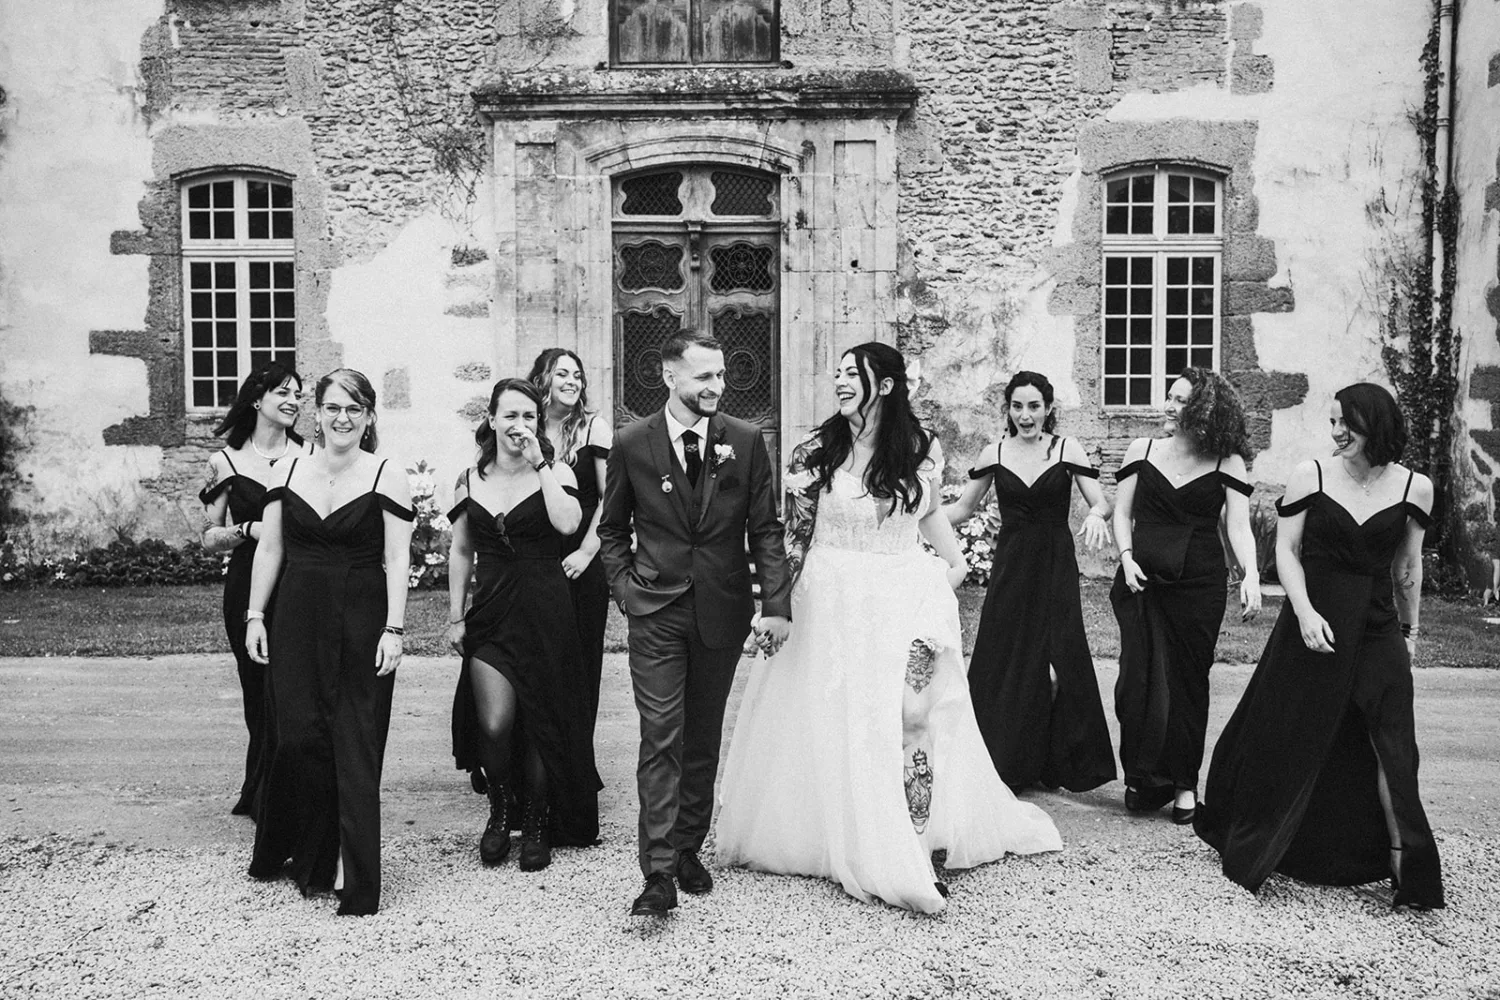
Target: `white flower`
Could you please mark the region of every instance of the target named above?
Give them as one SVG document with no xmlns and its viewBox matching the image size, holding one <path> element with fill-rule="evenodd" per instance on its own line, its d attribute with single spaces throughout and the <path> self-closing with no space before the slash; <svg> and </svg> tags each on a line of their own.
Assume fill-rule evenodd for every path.
<svg viewBox="0 0 1500 1000">
<path fill-rule="evenodd" d="M 715 467 L 719 466 L 729 461 L 734 460 L 736 456 L 733 446 L 725 443 L 716 443 L 714 446 L 714 463 Z"/>
</svg>

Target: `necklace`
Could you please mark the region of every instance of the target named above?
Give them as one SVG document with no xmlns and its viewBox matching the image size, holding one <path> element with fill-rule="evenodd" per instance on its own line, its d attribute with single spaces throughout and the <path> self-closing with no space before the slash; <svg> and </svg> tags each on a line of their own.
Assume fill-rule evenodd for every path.
<svg viewBox="0 0 1500 1000">
<path fill-rule="evenodd" d="M 250 439 L 251 446 L 257 455 L 270 462 L 276 461 L 282 458 L 286 455 L 290 445 L 290 439 L 284 439 L 283 449 L 279 455 L 273 456 L 267 454 L 261 450 L 255 442 L 253 436 Z"/>
<path fill-rule="evenodd" d="M 354 463 L 349 464 L 340 469 L 330 471 L 327 477 L 327 487 L 331 489 L 335 483 L 348 469 L 352 467 Z"/>
<path fill-rule="evenodd" d="M 1344 461 L 1344 469 L 1346 476 L 1368 496 L 1371 490 L 1384 474 L 1389 465 L 1380 465 L 1380 471 L 1362 481 L 1350 473 L 1348 462 Z"/>
</svg>

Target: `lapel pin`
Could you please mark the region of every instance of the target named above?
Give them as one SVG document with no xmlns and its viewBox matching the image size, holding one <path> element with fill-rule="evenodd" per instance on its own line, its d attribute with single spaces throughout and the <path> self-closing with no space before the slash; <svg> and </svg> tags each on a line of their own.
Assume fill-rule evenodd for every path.
<svg viewBox="0 0 1500 1000">
<path fill-rule="evenodd" d="M 673 491 L 673 485 L 668 474 L 662 477 L 661 488 L 662 492 L 669 494 Z"/>
</svg>

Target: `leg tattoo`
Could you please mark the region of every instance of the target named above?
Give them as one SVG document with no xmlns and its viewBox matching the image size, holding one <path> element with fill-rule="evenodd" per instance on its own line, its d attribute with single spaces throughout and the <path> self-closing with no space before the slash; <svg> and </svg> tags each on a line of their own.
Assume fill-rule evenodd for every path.
<svg viewBox="0 0 1500 1000">
<path fill-rule="evenodd" d="M 910 762 L 904 769 L 903 777 L 910 817 L 917 834 L 923 833 L 929 818 L 932 795 L 933 774 L 925 752 L 919 748 L 913 751 Z"/>
<path fill-rule="evenodd" d="M 917 639 L 912 642 L 909 652 L 906 670 L 906 684 L 919 694 L 926 688 L 933 678 L 935 666 L 936 645 L 929 640 Z"/>
</svg>

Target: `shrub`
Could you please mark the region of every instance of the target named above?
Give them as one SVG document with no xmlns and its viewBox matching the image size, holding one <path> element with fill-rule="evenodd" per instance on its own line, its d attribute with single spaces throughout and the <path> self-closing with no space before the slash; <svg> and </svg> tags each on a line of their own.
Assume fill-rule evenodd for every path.
<svg viewBox="0 0 1500 1000">
<path fill-rule="evenodd" d="M 433 589 L 446 586 L 448 556 L 451 526 L 435 495 L 434 469 L 423 460 L 407 470 L 415 515 L 411 545 L 411 562 L 408 581 L 410 589 Z"/>
<path fill-rule="evenodd" d="M 159 539 L 149 539 L 141 542 L 118 540 L 82 553 L 57 559 L 46 558 L 34 563 L 19 563 L 9 545 L 0 550 L 0 583 L 7 587 L 43 587 L 70 588 L 94 586 L 107 587 L 199 584 L 222 580 L 227 562 L 227 555 L 209 552 L 195 541 L 179 548 Z"/>
<path fill-rule="evenodd" d="M 1001 519 L 992 492 L 968 521 L 955 527 L 955 534 L 969 568 L 968 584 L 984 587 L 989 583 L 993 562 L 995 540 L 1001 524 Z M 945 503 L 953 503 L 961 495 L 963 487 L 958 485 L 943 486 L 942 498 Z"/>
</svg>

